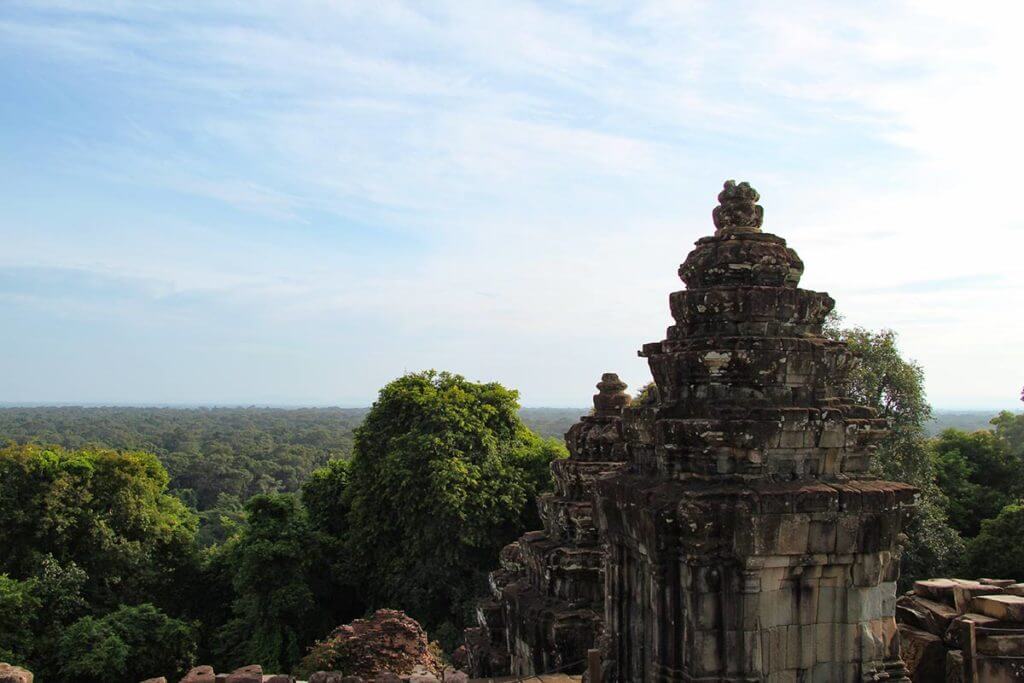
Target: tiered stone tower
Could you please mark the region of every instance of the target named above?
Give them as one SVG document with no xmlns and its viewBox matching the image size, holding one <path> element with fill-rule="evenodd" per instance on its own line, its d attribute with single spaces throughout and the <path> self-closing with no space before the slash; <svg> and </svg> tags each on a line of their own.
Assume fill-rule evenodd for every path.
<svg viewBox="0 0 1024 683">
<path fill-rule="evenodd" d="M 552 463 L 556 492 L 541 495 L 537 501 L 545 529 L 528 533 L 501 551 L 501 568 L 490 575 L 493 596 L 478 605 L 479 628 L 467 630 L 467 647 L 471 668 L 477 675 L 526 674 L 563 669 L 580 671 L 586 652 L 596 644 L 603 619 L 603 553 L 592 518 L 592 492 L 595 479 L 624 469 L 626 457 L 620 419 L 622 409 L 631 402 L 624 383 L 613 373 L 603 374 L 594 399 L 594 412 L 572 426 L 565 437 L 570 457 Z"/>
<path fill-rule="evenodd" d="M 622 421 L 630 462 L 628 471 L 595 482 L 595 521 L 607 551 L 605 570 L 605 645 L 609 681 L 805 682 L 908 681 L 900 658 L 894 611 L 898 558 L 894 551 L 905 507 L 914 502 L 915 490 L 907 485 L 875 480 L 867 474 L 870 457 L 887 426 L 871 409 L 852 404 L 841 387 L 854 358 L 845 345 L 822 336 L 822 324 L 835 303 L 827 294 L 797 288 L 804 264 L 782 238 L 761 231 L 763 212 L 753 187 L 728 181 L 713 214 L 716 232 L 698 241 L 678 272 L 688 289 L 669 295 L 673 319 L 665 340 L 642 347 L 658 388 L 658 404 L 625 408 Z"/>
</svg>

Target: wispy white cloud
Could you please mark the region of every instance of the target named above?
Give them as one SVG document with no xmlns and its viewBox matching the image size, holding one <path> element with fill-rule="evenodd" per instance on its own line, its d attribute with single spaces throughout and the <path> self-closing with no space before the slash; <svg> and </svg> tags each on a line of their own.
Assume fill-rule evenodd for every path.
<svg viewBox="0 0 1024 683">
<path fill-rule="evenodd" d="M 633 349 L 660 334 L 668 318 L 664 292 L 680 286 L 673 272 L 694 239 L 707 232 L 717 184 L 726 177 L 746 177 L 762 190 L 770 228 L 789 238 L 808 264 L 806 285 L 831 291 L 851 322 L 899 328 L 907 351 L 925 363 L 933 400 L 945 405 L 1013 401 L 1024 320 L 1008 314 L 1022 293 L 1017 273 L 1024 232 L 1006 194 L 1017 181 L 1024 137 L 1015 132 L 1024 107 L 1016 82 L 1022 5 L 1008 1 L 988 10 L 949 2 L 850 3 L 576 2 L 326 2 L 203 4 L 87 0 L 83 2 L 10 2 L 0 16 L 4 47 L 45 78 L 66 79 L 90 110 L 88 127 L 66 112 L 60 149 L 45 150 L 63 175 L 125 191 L 125 206 L 0 219 L 0 231 L 13 235 L 0 263 L 87 269 L 165 283 L 173 290 L 227 303 L 249 324 L 301 325 L 316 320 L 360 319 L 364 343 L 399 347 L 359 391 L 408 366 L 444 364 L 511 382 L 533 403 L 583 402 L 593 374 L 617 366 L 636 384 L 645 372 Z M 356 339 L 338 366 L 364 356 Z M 328 397 L 326 385 L 308 391 Z"/>
</svg>

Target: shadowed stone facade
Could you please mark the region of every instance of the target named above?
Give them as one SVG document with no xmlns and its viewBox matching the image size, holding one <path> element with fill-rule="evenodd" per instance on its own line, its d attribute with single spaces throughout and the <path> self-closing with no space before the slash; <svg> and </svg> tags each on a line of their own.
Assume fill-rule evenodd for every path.
<svg viewBox="0 0 1024 683">
<path fill-rule="evenodd" d="M 621 410 L 631 402 L 624 383 L 614 373 L 603 374 L 594 399 L 594 412 L 572 426 L 565 437 L 570 457 L 551 463 L 556 491 L 539 496 L 537 503 L 545 529 L 528 533 L 501 551 L 501 568 L 490 575 L 492 597 L 478 604 L 479 628 L 467 630 L 467 646 L 470 668 L 476 675 L 523 674 L 557 670 L 581 671 L 587 650 L 595 646 L 603 618 L 603 553 L 592 517 L 592 492 L 595 479 L 622 470 L 626 459 L 621 427 Z"/>
<path fill-rule="evenodd" d="M 761 232 L 762 213 L 754 188 L 729 181 L 719 196 L 714 235 L 700 239 L 678 271 L 688 289 L 669 295 L 673 321 L 665 340 L 642 347 L 658 389 L 658 404 L 625 408 L 622 421 L 629 457 L 629 471 L 596 482 L 595 520 L 606 547 L 605 645 L 609 681 L 768 681 L 774 683 L 907 680 L 893 616 L 898 568 L 896 542 L 906 507 L 913 503 L 916 491 L 907 485 L 875 480 L 867 474 L 870 457 L 887 426 L 871 409 L 852 404 L 843 391 L 843 380 L 855 360 L 845 345 L 822 336 L 822 324 L 835 303 L 827 294 L 797 288 L 804 264 L 782 238 Z"/>
</svg>

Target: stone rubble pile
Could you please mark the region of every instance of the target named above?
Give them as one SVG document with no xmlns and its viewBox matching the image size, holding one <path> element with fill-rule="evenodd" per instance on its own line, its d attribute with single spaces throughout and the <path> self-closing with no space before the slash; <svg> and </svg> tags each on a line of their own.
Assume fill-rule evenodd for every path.
<svg viewBox="0 0 1024 683">
<path fill-rule="evenodd" d="M 300 670 L 311 671 L 322 668 L 343 670 L 317 670 L 309 676 L 308 683 L 439 683 L 465 683 L 469 680 L 466 674 L 443 665 L 419 623 L 400 610 L 380 609 L 368 618 L 355 620 L 334 630 L 328 637 L 316 643 L 302 663 Z M 244 666 L 229 673 L 216 673 L 212 666 L 193 667 L 179 683 L 306 683 L 286 674 L 265 674 L 259 665 Z M 0 683 L 32 683 L 31 674 L 27 680 L 15 678 L 5 679 L 0 667 Z M 164 677 L 147 679 L 141 683 L 169 683 Z"/>
<path fill-rule="evenodd" d="M 913 590 L 897 599 L 895 610 L 904 660 L 915 683 L 1006 683 L 1024 681 L 1024 584 L 1002 579 L 933 579 L 914 583 Z"/>
<path fill-rule="evenodd" d="M 320 671 L 311 674 L 308 681 L 297 681 L 295 677 L 282 674 L 263 674 L 262 669 L 259 665 L 250 665 L 237 669 L 229 674 L 217 674 L 211 666 L 200 666 L 192 668 L 179 683 L 442 683 L 465 683 L 469 680 L 466 674 L 450 668 L 444 669 L 440 675 L 436 675 L 424 666 L 417 665 L 408 673 L 399 675 L 386 670 L 366 677 L 339 672 Z M 4 678 L 4 670 L 0 664 L 0 683 L 32 683 L 32 674 L 27 672 L 29 678 Z M 169 683 L 165 677 L 147 679 L 141 683 Z"/>
<path fill-rule="evenodd" d="M 371 678 L 383 671 L 408 673 L 418 668 L 432 675 L 439 675 L 444 667 L 430 644 L 426 633 L 419 623 L 399 610 L 380 609 L 367 619 L 357 619 L 336 629 L 326 638 L 316 643 L 302 662 L 301 669 L 308 671 L 323 669 L 342 669 L 349 675 Z"/>
</svg>

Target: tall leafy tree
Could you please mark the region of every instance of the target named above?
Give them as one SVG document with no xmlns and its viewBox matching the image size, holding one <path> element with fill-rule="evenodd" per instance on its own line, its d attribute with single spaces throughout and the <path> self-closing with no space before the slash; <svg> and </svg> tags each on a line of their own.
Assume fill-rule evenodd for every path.
<svg viewBox="0 0 1024 683">
<path fill-rule="evenodd" d="M 967 569 L 971 576 L 1013 579 L 1024 582 L 1024 544 L 1020 543 L 1024 535 L 1024 505 L 1012 504 L 1005 507 L 995 518 L 982 521 L 980 533 L 968 542 Z"/>
<path fill-rule="evenodd" d="M 255 495 L 246 505 L 246 525 L 243 531 L 220 550 L 219 564 L 230 568 L 234 597 L 231 618 L 219 633 L 219 657 L 224 662 L 256 662 L 273 671 L 289 671 L 300 659 L 309 645 L 333 626 L 328 619 L 331 610 L 321 608 L 315 590 L 321 582 L 322 561 L 305 512 L 294 494 Z"/>
<path fill-rule="evenodd" d="M 933 443 L 939 485 L 945 495 L 944 505 L 951 523 L 964 538 L 977 536 L 983 520 L 995 517 L 1006 506 L 1017 501 L 1024 490 L 1024 460 L 1010 452 L 1007 443 L 991 431 L 978 431 L 971 433 L 947 428 Z"/>
<path fill-rule="evenodd" d="M 0 448 L 0 548 L 0 571 L 20 579 L 31 577 L 47 556 L 62 566 L 76 566 L 86 573 L 81 596 L 94 608 L 113 608 L 122 603 L 134 603 L 153 599 L 171 602 L 175 572 L 191 561 L 197 520 L 180 501 L 166 492 L 169 477 L 154 455 L 140 452 L 122 453 L 104 449 L 73 451 L 29 445 Z"/>
<path fill-rule="evenodd" d="M 1024 413 L 1015 414 L 1008 411 L 1003 411 L 990 421 L 994 429 L 995 436 L 1012 456 L 1024 461 Z"/>
<path fill-rule="evenodd" d="M 875 408 L 880 416 L 888 420 L 891 431 L 879 448 L 873 461 L 874 473 L 887 479 L 909 483 L 920 489 L 919 505 L 911 513 L 905 528 L 905 541 L 901 557 L 901 582 L 905 585 L 921 577 L 949 575 L 960 562 L 964 547 L 962 539 L 947 519 L 944 495 L 936 483 L 936 473 L 923 426 L 932 415 L 923 387 L 924 373 L 919 364 L 903 357 L 898 348 L 896 334 L 890 330 L 872 331 L 859 327 L 842 327 L 840 317 L 834 316 L 825 327 L 828 337 L 846 342 L 860 360 L 845 379 L 847 391 L 859 402 Z"/>
<path fill-rule="evenodd" d="M 483 587 L 486 572 L 493 567 L 499 549 L 527 529 L 539 525 L 533 498 L 550 485 L 550 461 L 564 455 L 564 448 L 553 440 L 542 440 L 527 429 L 518 417 L 518 393 L 495 383 L 476 383 L 446 372 L 427 371 L 405 375 L 384 387 L 356 435 L 347 491 L 349 546 L 353 571 L 372 606 L 404 609 L 425 624 L 435 637 L 453 641 L 466 620 L 471 602 Z"/>
</svg>

